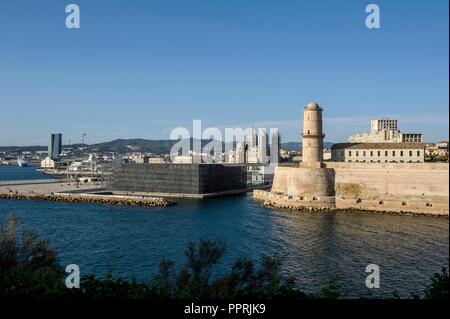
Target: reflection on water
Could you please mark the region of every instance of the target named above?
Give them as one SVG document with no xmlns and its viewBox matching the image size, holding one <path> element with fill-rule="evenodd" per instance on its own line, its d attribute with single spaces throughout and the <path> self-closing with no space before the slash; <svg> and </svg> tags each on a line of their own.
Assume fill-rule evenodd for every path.
<svg viewBox="0 0 450 319">
<path fill-rule="evenodd" d="M 177 206 L 167 208 L 129 207 L 87 204 L 0 200 L 0 218 L 12 211 L 21 216 L 26 225 L 39 228 L 41 234 L 56 244 L 62 264 L 74 263 L 80 265 L 81 271 L 90 272 L 95 268 L 98 275 L 103 275 L 112 265 L 114 275 L 130 278 L 133 274 L 139 280 L 151 280 L 162 259 L 169 258 L 180 268 L 184 262 L 184 249 L 189 241 L 202 237 L 223 239 L 227 245 L 227 253 L 218 268 L 218 272 L 228 271 L 234 260 L 239 257 L 259 258 L 262 253 L 281 256 L 284 260 L 284 271 L 296 276 L 299 288 L 309 292 L 317 291 L 336 275 L 343 289 L 355 296 L 366 293 L 365 280 L 365 267 L 371 263 L 379 264 L 381 277 L 380 288 L 375 294 L 389 296 L 397 289 L 403 297 L 410 297 L 410 292 L 420 292 L 429 281 L 429 277 L 447 263 L 449 243 L 449 226 L 447 218 L 386 215 L 367 213 L 319 212 L 294 212 L 263 208 L 248 195 L 204 200 L 180 199 Z"/>
</svg>

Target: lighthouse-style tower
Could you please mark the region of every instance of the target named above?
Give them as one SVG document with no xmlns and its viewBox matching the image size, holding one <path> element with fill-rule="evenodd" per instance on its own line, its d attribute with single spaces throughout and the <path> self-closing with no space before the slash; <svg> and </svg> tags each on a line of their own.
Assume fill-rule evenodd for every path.
<svg viewBox="0 0 450 319">
<path fill-rule="evenodd" d="M 303 143 L 302 150 L 303 150 L 302 161 L 298 167 L 277 167 L 274 176 L 272 187 L 269 194 L 264 194 L 257 191 L 254 196 L 261 196 L 264 200 L 268 201 L 268 205 L 273 205 L 281 207 L 311 208 L 318 209 L 332 209 L 336 207 L 335 194 L 335 172 L 333 168 L 328 168 L 325 162 L 323 164 L 323 143 L 324 135 L 322 129 L 322 113 L 323 109 L 316 103 L 310 103 L 304 109 L 303 130 L 302 139 Z"/>
<path fill-rule="evenodd" d="M 319 107 L 318 103 L 311 103 L 306 107 L 304 108 L 304 112 L 302 142 L 302 163 L 314 163 L 313 166 L 321 166 L 320 164 L 323 160 L 323 143 L 324 135 L 322 131 L 322 113 L 323 109 Z"/>
</svg>

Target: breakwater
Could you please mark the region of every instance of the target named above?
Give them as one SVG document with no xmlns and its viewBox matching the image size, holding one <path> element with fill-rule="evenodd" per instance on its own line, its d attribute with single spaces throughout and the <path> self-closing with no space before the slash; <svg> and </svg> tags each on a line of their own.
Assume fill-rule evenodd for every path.
<svg viewBox="0 0 450 319">
<path fill-rule="evenodd" d="M 0 199 L 9 199 L 32 200 L 52 201 L 59 202 L 89 203 L 95 203 L 115 205 L 141 206 L 158 207 L 164 207 L 176 205 L 176 202 L 171 200 L 167 200 L 163 198 L 151 198 L 127 197 L 126 196 L 118 197 L 102 195 L 89 195 L 85 194 L 81 195 L 67 194 L 37 194 L 15 193 L 0 193 Z"/>
</svg>

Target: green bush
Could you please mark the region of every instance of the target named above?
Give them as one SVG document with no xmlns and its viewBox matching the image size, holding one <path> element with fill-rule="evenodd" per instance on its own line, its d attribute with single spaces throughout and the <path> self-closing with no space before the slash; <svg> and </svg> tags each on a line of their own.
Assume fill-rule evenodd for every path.
<svg viewBox="0 0 450 319">
<path fill-rule="evenodd" d="M 425 299 L 433 299 L 448 300 L 449 296 L 448 291 L 449 293 L 449 273 L 446 267 L 442 267 L 441 273 L 435 273 L 433 277 L 431 278 L 432 282 L 430 285 L 425 288 Z"/>
</svg>

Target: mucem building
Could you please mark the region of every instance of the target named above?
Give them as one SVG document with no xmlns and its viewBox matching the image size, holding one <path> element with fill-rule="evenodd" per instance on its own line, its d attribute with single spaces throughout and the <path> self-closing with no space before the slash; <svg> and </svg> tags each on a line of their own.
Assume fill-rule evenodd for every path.
<svg viewBox="0 0 450 319">
<path fill-rule="evenodd" d="M 201 196 L 218 196 L 229 193 L 234 191 L 238 192 L 247 190 L 247 178 L 246 167 L 243 165 L 236 165 L 230 166 L 219 164 L 174 164 L 170 163 L 152 164 L 140 164 L 118 163 L 112 165 L 105 177 L 105 182 L 108 189 L 117 192 L 154 193 L 164 195 L 179 195 L 196 197 Z"/>
</svg>

